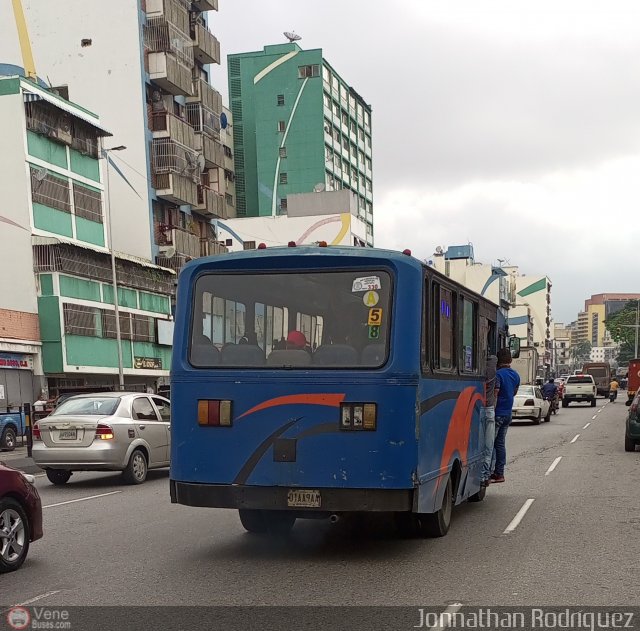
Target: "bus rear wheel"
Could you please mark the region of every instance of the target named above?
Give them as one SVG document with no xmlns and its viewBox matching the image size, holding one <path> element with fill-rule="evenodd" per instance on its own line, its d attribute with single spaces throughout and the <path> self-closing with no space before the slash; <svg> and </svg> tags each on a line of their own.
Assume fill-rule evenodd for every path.
<svg viewBox="0 0 640 631">
<path fill-rule="evenodd" d="M 257 534 L 285 535 L 290 532 L 296 520 L 295 514 L 285 511 L 239 509 L 239 514 L 240 520 L 244 528 L 249 532 Z"/>
<path fill-rule="evenodd" d="M 452 517 L 453 501 L 452 483 L 450 478 L 449 478 L 445 489 L 441 508 L 436 513 L 411 513 L 410 516 L 412 529 L 415 534 L 420 537 L 429 538 L 441 537 L 446 535 L 450 527 Z"/>
</svg>

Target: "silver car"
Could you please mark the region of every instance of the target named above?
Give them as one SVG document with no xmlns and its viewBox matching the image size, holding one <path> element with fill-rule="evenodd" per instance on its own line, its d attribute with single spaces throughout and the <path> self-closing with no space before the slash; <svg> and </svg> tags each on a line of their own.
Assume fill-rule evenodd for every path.
<svg viewBox="0 0 640 631">
<path fill-rule="evenodd" d="M 170 402 L 163 397 L 138 393 L 116 392 L 74 396 L 66 400 L 49 416 L 37 422 L 33 429 L 33 458 L 36 464 L 45 470 L 48 478 L 55 485 L 66 484 L 73 471 L 122 471 L 125 481 L 132 484 L 139 484 L 145 481 L 149 469 L 169 466 L 170 440 Z"/>
</svg>

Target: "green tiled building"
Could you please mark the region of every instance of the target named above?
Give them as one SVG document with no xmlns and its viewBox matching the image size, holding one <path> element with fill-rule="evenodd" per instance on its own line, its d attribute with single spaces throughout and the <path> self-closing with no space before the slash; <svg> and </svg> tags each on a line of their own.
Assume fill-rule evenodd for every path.
<svg viewBox="0 0 640 631">
<path fill-rule="evenodd" d="M 357 195 L 359 215 L 367 224 L 367 242 L 373 244 L 373 210 L 371 108 L 357 92 L 343 80 L 324 58 L 321 49 L 303 50 L 295 43 L 265 46 L 262 51 L 228 55 L 229 95 L 234 124 L 235 167 L 237 208 L 237 217 L 273 216 L 286 213 L 287 195 L 322 190 L 349 189 Z"/>
</svg>

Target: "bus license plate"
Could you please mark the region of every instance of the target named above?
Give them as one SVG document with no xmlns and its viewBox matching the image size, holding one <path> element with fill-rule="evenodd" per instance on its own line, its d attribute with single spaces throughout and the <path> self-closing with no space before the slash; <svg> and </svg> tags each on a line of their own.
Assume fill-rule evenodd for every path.
<svg viewBox="0 0 640 631">
<path fill-rule="evenodd" d="M 288 492 L 287 503 L 289 507 L 321 508 L 321 495 L 319 490 L 307 490 L 299 489 L 293 490 L 293 489 Z"/>
</svg>

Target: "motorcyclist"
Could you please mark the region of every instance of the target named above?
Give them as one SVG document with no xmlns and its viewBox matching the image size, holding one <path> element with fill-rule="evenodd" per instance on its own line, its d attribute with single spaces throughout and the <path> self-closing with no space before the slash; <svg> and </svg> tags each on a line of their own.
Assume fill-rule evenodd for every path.
<svg viewBox="0 0 640 631">
<path fill-rule="evenodd" d="M 555 383 L 554 379 L 550 378 L 547 383 L 544 384 L 541 389 L 544 398 L 550 400 L 554 400 L 558 393 L 558 387 Z"/>
<path fill-rule="evenodd" d="M 610 401 L 614 402 L 617 397 L 617 393 L 619 386 L 617 379 L 614 377 L 610 384 Z"/>
</svg>

